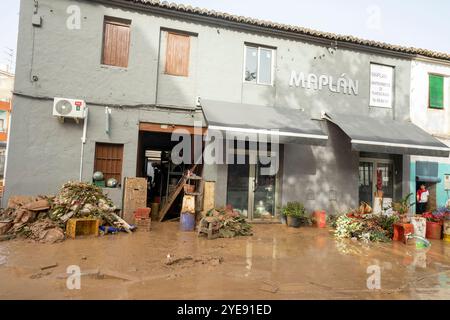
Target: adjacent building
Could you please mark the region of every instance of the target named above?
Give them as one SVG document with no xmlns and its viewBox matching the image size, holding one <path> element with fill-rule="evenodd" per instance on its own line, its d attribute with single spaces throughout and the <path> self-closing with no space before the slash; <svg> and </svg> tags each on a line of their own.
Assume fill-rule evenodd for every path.
<svg viewBox="0 0 450 320">
<path fill-rule="evenodd" d="M 410 112 L 412 97 L 410 82 L 413 72 L 411 60 L 421 57 L 450 62 L 449 55 L 364 40 L 162 2 L 141 0 L 61 1 L 39 0 L 21 2 L 15 93 L 8 159 L 6 197 L 16 194 L 37 194 L 54 193 L 66 180 L 92 181 L 93 172 L 101 171 L 106 179 L 114 178 L 120 183 L 117 188 L 104 188 L 120 207 L 122 201 L 124 177 L 149 176 L 149 202 L 163 201 L 182 173 L 191 164 L 175 162 L 172 150 L 182 138 L 191 139 L 193 147 L 188 159 L 196 159 L 195 144 L 200 140 L 201 149 L 215 142 L 231 152 L 234 162 L 221 154 L 203 165 L 203 178 L 213 184 L 215 206 L 232 205 L 253 220 L 270 219 L 275 216 L 279 207 L 290 201 L 302 201 L 309 210 L 320 209 L 333 213 L 358 206 L 362 200 L 380 209 L 412 191 L 410 156 L 449 157 L 450 148 L 411 120 Z M 55 98 L 74 99 L 74 109 L 87 105 L 88 117 L 78 122 L 53 116 Z M 278 171 L 263 170 L 272 165 L 263 158 L 250 162 L 254 149 L 261 150 L 265 139 L 276 142 L 269 147 Z"/>
<path fill-rule="evenodd" d="M 4 70 L 0 70 L 0 194 L 4 193 L 3 192 L 4 182 L 4 175 L 7 144 L 8 138 L 8 133 L 9 123 L 11 112 L 11 108 L 12 94 L 14 82 L 14 75 Z"/>
<path fill-rule="evenodd" d="M 412 122 L 423 129 L 428 132 L 448 146 L 450 146 L 450 62 L 443 60 L 429 59 L 423 58 L 412 60 L 411 71 L 411 92 L 410 101 Z M 413 156 L 411 159 L 411 190 L 413 191 L 420 187 L 420 184 L 425 183 L 429 190 L 431 195 L 428 209 L 432 210 L 446 205 L 450 198 L 450 157 L 434 158 L 419 156 Z"/>
</svg>

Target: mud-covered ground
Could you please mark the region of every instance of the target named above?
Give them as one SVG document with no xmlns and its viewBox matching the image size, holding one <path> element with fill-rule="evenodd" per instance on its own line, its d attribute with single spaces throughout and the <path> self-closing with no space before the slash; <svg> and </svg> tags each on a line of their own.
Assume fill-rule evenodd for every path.
<svg viewBox="0 0 450 320">
<path fill-rule="evenodd" d="M 281 225 L 254 225 L 254 236 L 241 238 L 208 240 L 197 237 L 196 233 L 178 232 L 178 222 L 154 224 L 151 232 L 137 232 L 133 234 L 109 235 L 97 238 L 82 238 L 55 244 L 42 244 L 21 240 L 0 242 L 0 299 L 450 299 L 450 242 L 433 241 L 430 250 L 416 249 L 414 245 L 406 245 L 402 243 L 364 244 L 352 241 L 336 241 L 329 231 L 312 228 L 291 229 Z M 78 266 L 81 272 L 80 289 L 67 289 L 77 284 L 73 277 L 67 279 L 68 266 Z M 380 277 L 380 289 L 376 289 L 378 270 Z"/>
</svg>

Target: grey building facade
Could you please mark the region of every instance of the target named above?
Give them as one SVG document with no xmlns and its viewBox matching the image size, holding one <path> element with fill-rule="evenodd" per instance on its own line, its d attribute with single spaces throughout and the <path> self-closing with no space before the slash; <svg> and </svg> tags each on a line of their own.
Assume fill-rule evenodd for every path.
<svg viewBox="0 0 450 320">
<path fill-rule="evenodd" d="M 266 180 L 263 193 L 257 194 L 258 167 L 240 167 L 224 164 L 205 165 L 204 178 L 215 183 L 215 200 L 217 207 L 232 203 L 255 218 L 254 212 L 267 211 L 267 192 L 271 193 L 270 213 L 274 215 L 277 207 L 290 201 L 302 201 L 309 210 L 322 209 L 332 213 L 355 207 L 362 201 L 372 202 L 378 177 L 391 201 L 409 193 L 409 155 L 424 152 L 419 148 L 409 148 L 414 144 L 427 146 L 430 154 L 448 151 L 429 137 L 422 141 L 391 142 L 389 149 L 372 142 L 367 148 L 355 146 L 358 127 L 351 133 L 333 118 L 337 114 L 368 121 L 367 127 L 371 126 L 371 118 L 382 126 L 408 125 L 409 118 L 411 57 L 417 53 L 392 47 L 325 34 L 312 35 L 299 29 L 261 22 L 248 21 L 231 16 L 150 1 L 100 1 L 40 0 L 36 2 L 21 0 L 21 6 L 16 77 L 6 176 L 5 201 L 13 194 L 54 194 L 65 181 L 79 179 L 81 157 L 83 181 L 91 181 L 96 159 L 96 145 L 104 142 L 123 146 L 120 179 L 140 175 L 145 148 L 157 148 L 159 133 L 167 133 L 168 127 L 191 127 L 198 121 L 208 128 L 208 116 L 202 101 L 214 101 L 242 107 L 235 114 L 236 119 L 248 118 L 248 126 L 258 129 L 258 120 L 246 115 L 245 106 L 294 110 L 316 124 L 328 139 L 319 145 L 302 141 L 282 144 L 280 148 L 280 170 L 273 179 Z M 110 18 L 118 19 L 129 26 L 129 48 L 126 68 L 103 64 L 105 21 Z M 62 122 L 52 116 L 53 97 L 64 97 L 84 100 L 89 109 L 86 142 L 82 156 L 80 152 L 83 125 L 72 121 Z M 189 38 L 187 75 L 167 74 L 169 34 L 182 35 Z M 390 106 L 373 106 L 371 65 L 387 66 L 392 70 Z M 117 204 L 121 205 L 123 189 L 119 188 L 104 188 Z M 111 109 L 109 130 L 105 130 L 105 106 Z M 254 78 L 245 73 L 255 67 L 259 74 Z M 234 119 L 223 119 L 233 127 Z M 381 132 L 374 142 L 383 138 Z M 37 15 L 40 23 L 34 23 Z"/>
</svg>

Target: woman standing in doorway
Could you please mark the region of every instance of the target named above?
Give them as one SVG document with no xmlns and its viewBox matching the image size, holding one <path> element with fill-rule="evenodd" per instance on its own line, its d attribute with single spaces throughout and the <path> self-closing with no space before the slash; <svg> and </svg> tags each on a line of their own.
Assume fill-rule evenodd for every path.
<svg viewBox="0 0 450 320">
<path fill-rule="evenodd" d="M 419 191 L 418 189 L 416 197 L 417 199 L 417 206 L 416 213 L 419 214 L 423 214 L 426 210 L 429 196 L 429 192 L 426 188 L 425 184 L 422 183 L 420 186 Z"/>
</svg>

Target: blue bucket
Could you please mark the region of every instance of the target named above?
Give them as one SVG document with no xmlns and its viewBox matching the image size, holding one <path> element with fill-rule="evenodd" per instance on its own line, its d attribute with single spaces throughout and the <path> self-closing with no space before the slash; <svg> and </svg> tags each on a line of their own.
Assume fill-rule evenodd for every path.
<svg viewBox="0 0 450 320">
<path fill-rule="evenodd" d="M 181 213 L 180 218 L 180 230 L 183 231 L 194 231 L 195 229 L 195 216 L 194 214 L 186 213 Z"/>
</svg>

